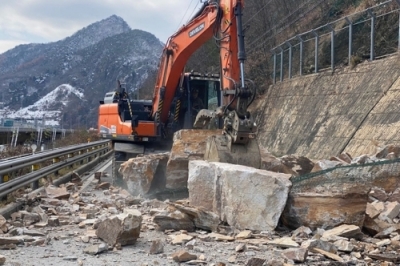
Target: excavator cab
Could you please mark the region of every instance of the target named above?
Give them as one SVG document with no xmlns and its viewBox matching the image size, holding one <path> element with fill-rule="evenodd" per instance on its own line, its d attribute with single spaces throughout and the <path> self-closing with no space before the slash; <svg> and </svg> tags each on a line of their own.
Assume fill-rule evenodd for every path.
<svg viewBox="0 0 400 266">
<path fill-rule="evenodd" d="M 171 117 L 169 125 L 171 134 L 181 129 L 192 129 L 196 118 L 200 110 L 207 109 L 212 111 L 216 109 L 221 103 L 220 79 L 218 74 L 202 74 L 193 72 L 191 73 L 185 73 L 183 77 L 183 82 L 181 82 L 181 86 L 176 90 L 176 94 L 173 102 L 171 106 Z"/>
</svg>

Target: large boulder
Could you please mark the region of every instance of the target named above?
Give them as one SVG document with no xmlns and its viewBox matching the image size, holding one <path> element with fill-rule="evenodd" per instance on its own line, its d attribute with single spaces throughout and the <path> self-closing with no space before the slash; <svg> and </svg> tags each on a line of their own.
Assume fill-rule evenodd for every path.
<svg viewBox="0 0 400 266">
<path fill-rule="evenodd" d="M 132 158 L 125 162 L 121 164 L 119 171 L 122 175 L 124 180 L 126 183 L 128 191 L 134 196 L 140 195 L 144 196 L 149 193 L 159 190 L 163 190 L 165 187 L 165 171 L 167 162 L 169 157 L 169 153 L 164 153 L 160 154 L 152 154 L 141 157 Z"/>
<path fill-rule="evenodd" d="M 329 229 L 344 223 L 356 225 L 361 227 L 363 225 L 368 198 L 367 191 L 360 190 L 359 192 L 354 192 L 332 193 L 328 192 L 322 193 L 290 193 L 285 209 L 282 215 L 282 220 L 285 225 L 290 228 L 297 228 L 301 226 L 307 226 L 314 230 L 318 228 Z"/>
<path fill-rule="evenodd" d="M 188 162 L 191 160 L 203 160 L 206 147 L 207 137 L 221 134 L 221 130 L 210 130 L 190 129 L 177 131 L 174 135 L 173 144 L 167 165 L 166 178 L 166 188 L 172 190 L 182 190 L 187 188 L 188 172 Z"/>
<path fill-rule="evenodd" d="M 201 206 L 218 214 L 221 220 L 238 229 L 263 230 L 271 231 L 275 229 L 285 205 L 290 188 L 291 188 L 290 175 L 262 170 L 244 166 L 215 162 L 211 163 L 204 161 L 194 160 L 189 162 L 189 177 L 188 181 L 189 199 L 191 206 Z"/>
<path fill-rule="evenodd" d="M 328 229 L 343 224 L 350 224 L 362 227 L 366 216 L 367 206 L 369 196 L 373 195 L 382 198 L 384 193 L 392 193 L 399 184 L 400 170 L 390 164 L 376 163 L 377 164 L 349 165 L 345 167 L 331 168 L 299 177 L 291 178 L 293 184 L 285 210 L 282 216 L 282 220 L 285 225 L 292 228 L 296 228 L 303 225 L 313 229 L 320 228 Z M 375 230 L 371 219 L 367 221 L 368 228 Z M 367 212 L 374 217 L 377 215 L 370 207 Z M 376 187 L 380 188 L 381 192 L 380 194 L 376 191 Z M 374 189 L 373 193 L 369 195 L 370 189 Z"/>
</svg>

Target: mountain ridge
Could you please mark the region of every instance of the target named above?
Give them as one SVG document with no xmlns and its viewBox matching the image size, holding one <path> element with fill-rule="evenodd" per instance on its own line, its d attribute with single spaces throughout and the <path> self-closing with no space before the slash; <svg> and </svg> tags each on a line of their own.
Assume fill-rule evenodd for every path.
<svg viewBox="0 0 400 266">
<path fill-rule="evenodd" d="M 89 25 L 79 30 L 70 36 L 58 41 L 44 44 L 28 44 L 20 45 L 0 55 L 0 100 L 9 111 L 3 113 L 9 113 L 33 104 L 41 98 L 63 84 L 67 84 L 80 89 L 84 95 L 85 102 L 81 102 L 82 106 L 79 113 L 71 105 L 60 106 L 63 110 L 59 113 L 70 113 L 79 119 L 90 121 L 90 126 L 95 126 L 97 122 L 97 116 L 98 102 L 103 98 L 105 93 L 115 88 L 117 80 L 122 80 L 128 85 L 128 89 L 132 92 L 140 87 L 151 72 L 156 69 L 164 44 L 151 33 L 137 29 L 131 29 L 127 23 L 119 16 L 113 15 L 107 18 Z M 74 105 L 79 104 L 75 100 Z M 82 124 L 80 120 L 78 124 Z"/>
</svg>

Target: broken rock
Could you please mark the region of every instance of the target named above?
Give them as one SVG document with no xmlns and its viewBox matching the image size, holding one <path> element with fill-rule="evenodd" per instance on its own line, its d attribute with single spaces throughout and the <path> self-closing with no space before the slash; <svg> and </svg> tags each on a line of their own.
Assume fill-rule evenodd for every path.
<svg viewBox="0 0 400 266">
<path fill-rule="evenodd" d="M 221 220 L 238 229 L 244 229 L 266 231 L 273 231 L 277 225 L 287 199 L 288 193 L 291 186 L 290 175 L 262 170 L 244 166 L 216 162 L 210 163 L 203 161 L 189 161 L 189 177 L 188 184 L 190 205 L 195 206 L 200 206 L 219 215 Z M 203 182 L 202 190 L 196 185 Z"/>
<path fill-rule="evenodd" d="M 358 238 L 362 235 L 360 227 L 353 225 L 352 225 L 345 224 L 341 225 L 332 229 L 328 230 L 323 233 L 322 238 L 328 238 L 331 236 L 339 236 L 349 238 Z"/>
<path fill-rule="evenodd" d="M 182 212 L 178 210 L 170 210 L 172 211 L 165 210 L 155 215 L 152 221 L 158 225 L 158 229 L 162 231 L 170 229 L 177 230 L 181 230 L 194 231 L 195 227 L 193 222 L 187 214 Z"/>
<path fill-rule="evenodd" d="M 308 250 L 303 248 L 291 248 L 284 250 L 282 253 L 283 256 L 295 262 L 301 263 L 305 261 L 308 255 Z"/>
<path fill-rule="evenodd" d="M 84 253 L 86 253 L 91 255 L 95 255 L 103 252 L 108 250 L 108 248 L 106 244 L 102 243 L 103 244 L 95 245 L 91 245 L 87 247 L 84 249 Z"/>
<path fill-rule="evenodd" d="M 166 188 L 171 189 L 178 190 L 187 188 L 189 170 L 188 169 L 188 162 L 194 160 L 203 160 L 206 147 L 206 141 L 209 136 L 217 135 L 221 135 L 221 130 L 196 130 L 190 129 L 188 130 L 182 130 L 178 131 L 174 134 L 171 152 L 167 165 L 166 174 Z"/>
<path fill-rule="evenodd" d="M 152 244 L 150 248 L 149 254 L 159 254 L 164 252 L 164 245 L 161 240 L 157 239 L 158 240 L 154 240 L 153 239 Z"/>
<path fill-rule="evenodd" d="M 124 209 L 124 213 L 110 217 L 99 223 L 98 227 L 96 231 L 96 235 L 103 240 L 108 244 L 113 247 L 118 243 L 122 245 L 127 245 L 134 244 L 139 236 L 141 227 L 142 217 L 140 211 L 132 209 Z"/>
<path fill-rule="evenodd" d="M 58 187 L 51 185 L 47 187 L 46 186 L 45 192 L 46 190 L 47 197 L 51 198 L 60 199 L 67 199 L 70 197 L 70 193 L 67 191 L 66 187 Z"/>
<path fill-rule="evenodd" d="M 197 228 L 210 231 L 216 231 L 218 226 L 220 222 L 218 215 L 212 212 L 208 211 L 201 207 L 198 208 L 180 205 L 181 204 L 173 204 L 173 206 L 182 212 L 187 214 L 189 217 L 193 222 L 196 228 Z"/>
<path fill-rule="evenodd" d="M 165 188 L 165 170 L 169 155 L 167 152 L 162 154 L 152 154 L 141 157 L 132 158 L 125 162 L 121 164 L 119 171 L 121 173 L 130 193 L 134 196 L 142 195 L 143 196 L 149 192 L 151 188 L 156 190 Z"/>
<path fill-rule="evenodd" d="M 192 260 L 196 260 L 197 258 L 197 256 L 193 254 L 191 254 L 184 250 L 179 250 L 181 251 L 178 251 L 173 254 L 172 255 L 173 260 L 177 262 L 186 262 Z"/>
</svg>

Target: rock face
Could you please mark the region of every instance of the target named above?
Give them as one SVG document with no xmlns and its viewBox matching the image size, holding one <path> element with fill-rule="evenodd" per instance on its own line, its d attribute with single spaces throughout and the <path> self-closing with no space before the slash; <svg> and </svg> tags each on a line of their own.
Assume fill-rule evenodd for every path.
<svg viewBox="0 0 400 266">
<path fill-rule="evenodd" d="M 110 246 L 115 246 L 117 243 L 123 246 L 124 245 L 134 244 L 139 236 L 141 227 L 142 217 L 140 211 L 132 209 L 124 209 L 124 213 L 110 217 L 99 223 L 98 227 L 96 231 L 96 235 L 103 240 Z"/>
<path fill-rule="evenodd" d="M 368 197 L 367 192 L 363 193 L 355 193 L 333 194 L 328 193 L 324 194 L 318 193 L 290 193 L 285 209 L 282 215 L 282 220 L 284 224 L 290 228 L 296 228 L 302 226 L 306 226 L 312 229 L 321 228 L 331 228 L 343 223 L 353 224 L 361 227 L 363 225 Z"/>
<path fill-rule="evenodd" d="M 145 195 L 152 191 L 149 190 L 160 190 L 165 188 L 165 170 L 169 155 L 167 152 L 162 154 L 155 154 L 147 155 L 142 157 L 138 157 L 130 159 L 122 164 L 119 170 L 122 175 L 127 185 L 129 192 L 134 196 L 141 195 Z"/>
<path fill-rule="evenodd" d="M 189 162 L 189 175 L 188 184 L 190 205 L 195 206 L 201 206 L 218 214 L 221 220 L 238 229 L 263 230 L 274 230 L 278 223 L 281 214 L 286 203 L 288 193 L 291 186 L 290 175 L 266 171 L 244 166 L 221 163 L 210 163 L 198 160 Z"/>
<path fill-rule="evenodd" d="M 221 134 L 221 130 L 180 130 L 174 134 L 173 143 L 169 160 L 167 164 L 166 181 L 166 188 L 174 190 L 187 189 L 188 171 L 188 162 L 191 160 L 200 160 L 204 158 L 204 153 L 206 149 L 206 141 L 209 136 Z"/>
<path fill-rule="evenodd" d="M 394 56 L 386 59 L 357 65 L 357 69 L 346 68 L 334 73 L 321 73 L 317 75 L 309 75 L 300 79 L 291 79 L 281 83 L 277 83 L 270 87 L 264 98 L 260 99 L 259 104 L 252 104 L 250 108 L 261 113 L 258 134 L 260 145 L 269 149 L 274 154 L 298 154 L 314 158 L 326 158 L 331 155 L 340 153 L 344 150 L 352 154 L 371 153 L 377 146 L 372 144 L 377 141 L 400 144 L 398 131 L 399 123 L 393 114 L 398 113 L 399 107 L 394 101 L 398 96 L 398 90 L 400 83 L 400 71 L 397 66 L 398 58 Z"/>
</svg>

